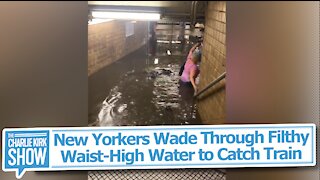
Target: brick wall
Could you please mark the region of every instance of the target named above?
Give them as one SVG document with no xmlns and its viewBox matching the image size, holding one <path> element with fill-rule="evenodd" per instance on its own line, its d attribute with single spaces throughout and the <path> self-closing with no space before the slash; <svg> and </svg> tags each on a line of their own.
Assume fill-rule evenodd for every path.
<svg viewBox="0 0 320 180">
<path fill-rule="evenodd" d="M 134 34 L 130 36 L 126 37 L 126 25 L 127 21 L 119 21 L 115 20 L 112 21 L 91 25 L 88 26 L 88 74 L 89 76 L 104 67 L 136 50 L 145 44 L 148 32 L 147 27 L 148 22 L 138 22 L 134 23 Z"/>
<path fill-rule="evenodd" d="M 201 71 L 199 86 L 199 90 L 203 89 L 205 86 L 215 79 L 221 74 L 226 71 L 225 65 L 226 61 L 226 2 L 220 2 L 209 2 L 206 12 L 203 53 L 202 58 L 202 62 L 200 67 Z M 225 80 L 222 80 L 218 85 L 213 87 L 201 96 L 198 102 L 198 111 L 201 118 L 204 124 L 220 124 L 224 123 L 225 117 Z"/>
</svg>

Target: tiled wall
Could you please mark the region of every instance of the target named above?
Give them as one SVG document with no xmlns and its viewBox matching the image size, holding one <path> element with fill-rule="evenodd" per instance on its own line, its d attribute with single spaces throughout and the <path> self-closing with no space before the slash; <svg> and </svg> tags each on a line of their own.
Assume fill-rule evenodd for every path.
<svg viewBox="0 0 320 180">
<path fill-rule="evenodd" d="M 88 28 L 88 74 L 89 76 L 104 67 L 114 62 L 136 50 L 146 43 L 148 32 L 148 22 L 134 22 L 134 34 L 130 36 L 126 37 L 126 23 L 132 23 L 129 21 L 111 21 L 98 24 L 89 25 Z"/>
<path fill-rule="evenodd" d="M 200 67 L 201 71 L 200 75 L 199 90 L 203 89 L 207 85 L 221 74 L 227 70 L 225 66 L 226 62 L 226 2 L 219 1 L 217 2 L 209 2 L 207 7 L 205 24 L 204 43 L 202 57 L 202 62 Z M 225 80 L 222 80 L 220 83 L 213 87 L 201 96 L 198 102 L 198 111 L 203 123 L 208 124 L 220 124 L 224 123 L 226 110 L 225 109 Z"/>
</svg>

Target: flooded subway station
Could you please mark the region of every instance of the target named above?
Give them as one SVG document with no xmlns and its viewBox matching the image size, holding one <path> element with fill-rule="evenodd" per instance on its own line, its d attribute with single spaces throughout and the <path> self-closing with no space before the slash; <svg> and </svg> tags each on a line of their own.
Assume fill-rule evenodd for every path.
<svg viewBox="0 0 320 180">
<path fill-rule="evenodd" d="M 160 41 L 157 38 L 155 42 L 150 42 L 124 57 L 102 69 L 98 72 L 89 77 L 90 93 L 95 93 L 101 95 L 93 101 L 90 111 L 90 125 L 97 126 L 153 125 L 194 124 L 201 124 L 195 113 L 194 101 L 187 88 L 179 88 L 179 70 L 186 58 L 191 42 L 187 42 L 183 44 L 179 41 L 173 40 L 178 43 L 168 43 Z M 150 53 L 152 48 L 157 49 L 154 54 Z"/>
<path fill-rule="evenodd" d="M 207 87 L 225 72 L 225 64 L 226 14 L 225 2 L 199 2 L 195 1 L 167 2 L 156 1 L 149 4 L 134 4 L 134 2 L 127 4 L 115 4 L 111 2 L 107 2 L 89 5 L 88 38 L 88 54 L 89 104 L 88 108 L 89 116 L 89 126 L 135 126 L 168 125 L 211 124 L 223 124 L 225 117 L 225 84 L 223 79 L 212 87 Z M 193 86 L 189 83 L 190 87 L 180 84 L 180 69 L 186 61 L 190 50 L 197 44 L 200 52 L 199 56 L 202 60 L 197 63 L 198 75 Z M 205 89 L 204 93 L 196 98 L 193 97 L 195 87 L 199 93 Z M 204 13 L 211 7 L 210 13 Z"/>
<path fill-rule="evenodd" d="M 134 1 L 128 2 L 105 1 L 100 3 L 93 1 L 89 3 L 88 40 L 88 82 L 89 87 L 88 126 L 134 126 L 223 124 L 225 117 L 225 82 L 222 77 L 213 87 L 208 86 L 225 72 L 225 64 L 226 50 L 225 46 L 226 32 L 226 2 L 168 1 L 155 1 L 143 3 Z M 225 179 L 225 173 L 215 169 L 173 169 L 169 170 L 128 170 L 106 171 L 90 171 L 88 179 L 127 179 L 133 173 L 138 175 L 130 179 Z M 197 67 L 200 72 L 195 81 L 197 92 L 195 92 L 191 83 L 186 86 L 181 83 L 180 71 L 187 59 L 189 52 L 195 45 L 199 46 L 201 61 Z M 199 91 L 203 94 L 194 97 Z"/>
</svg>

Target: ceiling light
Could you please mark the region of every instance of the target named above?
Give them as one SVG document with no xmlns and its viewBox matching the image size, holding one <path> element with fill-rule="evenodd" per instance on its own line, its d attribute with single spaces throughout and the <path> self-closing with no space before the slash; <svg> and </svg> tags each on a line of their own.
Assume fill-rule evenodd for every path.
<svg viewBox="0 0 320 180">
<path fill-rule="evenodd" d="M 113 21 L 113 19 L 91 19 L 93 20 L 89 21 L 89 25 L 92 25 L 106 22 Z"/>
<path fill-rule="evenodd" d="M 158 13 L 142 13 L 124 12 L 111 12 L 97 11 L 93 11 L 92 14 L 93 18 L 106 19 L 119 19 L 140 20 L 144 20 L 155 21 L 160 19 L 160 14 Z"/>
</svg>

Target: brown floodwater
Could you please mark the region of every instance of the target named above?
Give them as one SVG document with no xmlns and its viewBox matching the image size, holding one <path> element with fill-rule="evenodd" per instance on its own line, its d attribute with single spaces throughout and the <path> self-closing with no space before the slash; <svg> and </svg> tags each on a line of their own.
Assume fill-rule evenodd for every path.
<svg viewBox="0 0 320 180">
<path fill-rule="evenodd" d="M 171 125 L 202 124 L 196 114 L 196 108 L 192 96 L 192 87 L 180 87 L 179 82 L 179 73 L 180 67 L 185 60 L 188 50 L 191 46 L 182 44 L 173 44 L 157 43 L 155 53 L 150 55 L 150 46 L 144 46 L 134 52 L 104 68 L 89 77 L 89 126 L 139 126 L 162 125 Z"/>
</svg>

